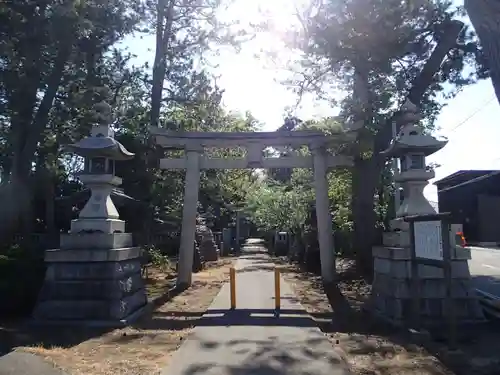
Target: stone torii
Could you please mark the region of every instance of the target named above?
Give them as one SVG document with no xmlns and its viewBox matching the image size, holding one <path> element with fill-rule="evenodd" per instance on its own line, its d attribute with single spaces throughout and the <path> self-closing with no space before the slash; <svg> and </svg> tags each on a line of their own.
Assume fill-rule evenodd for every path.
<svg viewBox="0 0 500 375">
<path fill-rule="evenodd" d="M 312 168 L 314 172 L 314 184 L 316 192 L 316 202 L 322 277 L 326 283 L 333 282 L 335 273 L 335 257 L 332 228 L 332 222 L 329 208 L 327 174 L 329 168 L 343 168 L 352 166 L 352 159 L 346 156 L 329 154 L 326 149 L 333 144 L 353 140 L 355 133 L 343 133 L 333 136 L 328 136 L 321 132 L 315 131 L 253 132 L 171 132 L 154 126 L 150 130 L 156 144 L 164 148 L 184 150 L 184 157 L 160 159 L 159 164 L 161 169 L 185 169 L 186 173 L 180 250 L 177 282 L 179 286 L 190 286 L 192 279 L 193 245 L 195 238 L 196 215 L 199 190 L 200 174 L 201 169 L 292 168 Z M 277 158 L 264 157 L 263 151 L 266 147 L 281 146 L 299 147 L 304 145 L 308 146 L 313 156 L 304 156 L 294 155 Z M 211 158 L 204 155 L 204 148 L 211 147 L 220 148 L 243 147 L 247 152 L 243 158 Z"/>
</svg>

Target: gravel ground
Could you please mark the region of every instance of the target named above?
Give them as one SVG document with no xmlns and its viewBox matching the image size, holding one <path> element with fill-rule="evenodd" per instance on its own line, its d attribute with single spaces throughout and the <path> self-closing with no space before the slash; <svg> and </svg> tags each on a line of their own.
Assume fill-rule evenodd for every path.
<svg viewBox="0 0 500 375">
<path fill-rule="evenodd" d="M 228 277 L 233 258 L 224 258 L 217 262 L 210 262 L 203 271 L 193 275 L 193 283 L 192 287 L 158 306 L 153 312 L 145 316 L 131 326 L 110 331 L 72 328 L 53 330 L 26 330 L 13 323 L 0 325 L 0 341 L 11 350 L 31 353 L 71 375 L 141 375 L 158 374 L 167 365 L 171 353 L 176 350 L 211 303 Z M 157 296 L 163 282 L 159 281 L 155 284 L 154 292 Z M 151 277 L 166 277 L 160 272 L 151 272 Z M 171 284 L 164 283 L 166 289 Z"/>
<path fill-rule="evenodd" d="M 447 350 L 445 343 L 427 342 L 424 347 L 420 345 L 406 332 L 395 328 L 373 317 L 361 308 L 371 293 L 371 286 L 354 272 L 354 263 L 350 260 L 338 259 L 337 270 L 340 281 L 336 287 L 324 288 L 320 278 L 316 275 L 302 271 L 297 265 L 291 265 L 282 257 L 274 260 L 283 267 L 283 275 L 292 285 L 303 305 L 315 318 L 323 332 L 346 352 L 354 373 L 366 375 L 449 375 L 453 374 L 494 375 L 500 374 L 500 357 L 496 346 L 499 330 L 495 325 L 479 328 L 472 340 L 460 343 L 457 351 L 451 352 Z"/>
</svg>

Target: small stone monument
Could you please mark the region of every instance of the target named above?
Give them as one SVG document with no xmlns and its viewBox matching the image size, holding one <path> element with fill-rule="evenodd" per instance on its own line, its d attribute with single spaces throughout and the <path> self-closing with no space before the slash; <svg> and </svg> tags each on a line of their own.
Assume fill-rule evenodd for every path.
<svg viewBox="0 0 500 375">
<path fill-rule="evenodd" d="M 121 178 L 115 176 L 115 160 L 130 160 L 135 155 L 125 149 L 114 137 L 114 132 L 110 126 L 109 106 L 105 103 L 100 103 L 94 107 L 99 116 L 98 122 L 91 131 L 91 135 L 67 147 L 68 150 L 85 158 L 84 169 L 79 175 L 79 179 L 91 189 L 91 197 L 76 219 L 72 221 L 70 233 L 62 234 L 60 240 L 60 249 L 46 251 L 45 258 L 47 270 L 45 279 L 34 314 L 35 320 L 45 322 L 72 322 L 115 326 L 125 324 L 137 317 L 141 312 L 147 301 L 144 284 L 141 277 L 140 248 L 132 246 L 132 233 L 125 233 L 125 222 L 120 219 L 116 208 L 111 199 L 113 188 L 121 184 Z"/>
<path fill-rule="evenodd" d="M 279 256 L 285 255 L 288 253 L 289 243 L 289 233 L 284 231 L 278 231 L 275 233 L 274 240 L 274 251 L 276 255 L 281 255 Z"/>
<path fill-rule="evenodd" d="M 404 186 L 404 200 L 396 214 L 396 218 L 390 222 L 390 230 L 382 235 L 384 246 L 373 247 L 374 267 L 374 278 L 372 286 L 371 307 L 380 315 L 395 323 L 400 324 L 411 318 L 411 261 L 410 224 L 404 220 L 404 216 L 434 214 L 435 210 L 425 197 L 423 191 L 429 180 L 435 176 L 434 171 L 426 167 L 425 158 L 443 148 L 447 142 L 439 140 L 430 135 L 423 133 L 421 128 L 415 124 L 421 119 L 413 103 L 405 103 L 401 120 L 404 125 L 397 137 L 384 152 L 388 156 L 400 158 L 401 170 L 394 179 Z M 467 261 L 470 257 L 470 250 L 457 244 L 456 233 L 461 231 L 461 225 L 452 224 L 450 234 L 454 304 L 456 310 L 458 323 L 482 321 L 483 315 L 470 282 L 470 274 Z M 421 297 L 421 310 L 422 324 L 429 326 L 443 323 L 446 318 L 444 303 L 446 296 L 443 269 L 425 265 L 419 265 L 419 273 Z M 440 252 L 437 244 L 435 249 L 429 249 L 433 252 Z"/>
<path fill-rule="evenodd" d="M 199 217 L 197 218 L 196 233 L 196 240 L 198 244 L 200 252 L 205 262 L 206 261 L 217 261 L 219 257 L 219 248 L 215 242 L 214 237 L 212 231 L 208 226 L 203 218 Z"/>
<path fill-rule="evenodd" d="M 231 228 L 223 228 L 222 231 L 222 242 L 224 255 L 229 255 L 232 251 L 231 247 L 232 241 L 232 232 Z"/>
</svg>

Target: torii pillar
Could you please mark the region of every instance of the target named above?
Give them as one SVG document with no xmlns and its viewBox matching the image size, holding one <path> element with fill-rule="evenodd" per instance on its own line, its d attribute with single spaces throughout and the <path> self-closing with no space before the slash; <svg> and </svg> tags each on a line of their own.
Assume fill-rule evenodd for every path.
<svg viewBox="0 0 500 375">
<path fill-rule="evenodd" d="M 200 160 L 202 149 L 201 147 L 186 147 L 185 151 L 186 155 L 186 169 L 184 193 L 180 247 L 178 265 L 178 269 L 177 286 L 182 287 L 187 287 L 191 285 L 192 279 L 192 270 L 194 254 L 194 249 L 196 226 L 197 206 L 198 202 L 200 175 Z"/>
<path fill-rule="evenodd" d="M 324 146 L 312 145 L 310 149 L 313 155 L 313 163 L 316 209 L 318 236 L 320 251 L 321 272 L 324 282 L 329 283 L 333 282 L 335 278 L 335 257 L 332 226 L 332 220 L 329 209 L 329 202 L 328 191 L 326 153 Z"/>
</svg>

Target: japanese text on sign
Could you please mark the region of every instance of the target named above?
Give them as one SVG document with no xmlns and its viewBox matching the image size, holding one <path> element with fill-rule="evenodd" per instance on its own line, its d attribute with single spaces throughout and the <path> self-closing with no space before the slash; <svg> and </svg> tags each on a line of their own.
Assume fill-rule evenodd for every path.
<svg viewBox="0 0 500 375">
<path fill-rule="evenodd" d="M 416 257 L 438 260 L 443 260 L 443 250 L 441 230 L 441 221 L 423 221 L 414 223 L 415 245 L 415 251 Z"/>
</svg>

